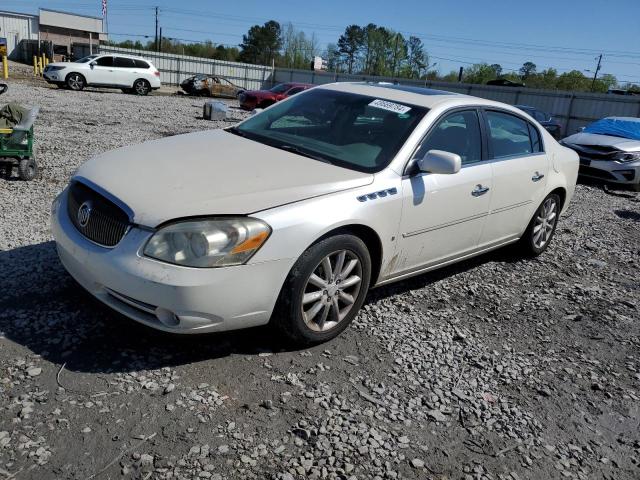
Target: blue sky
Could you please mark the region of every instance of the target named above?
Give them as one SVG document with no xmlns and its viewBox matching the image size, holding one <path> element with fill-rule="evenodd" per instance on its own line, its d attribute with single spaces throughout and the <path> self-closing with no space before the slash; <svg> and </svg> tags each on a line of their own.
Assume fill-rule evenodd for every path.
<svg viewBox="0 0 640 480">
<path fill-rule="evenodd" d="M 620 82 L 640 82 L 640 0 L 538 0 L 525 2 L 516 0 L 456 0 L 452 1 L 414 0 L 357 0 L 285 1 L 244 0 L 240 1 L 172 0 L 109 0 L 108 24 L 113 39 L 139 38 L 132 35 L 154 35 L 154 6 L 160 6 L 160 21 L 165 36 L 191 40 L 210 39 L 217 43 L 237 44 L 251 25 L 273 19 L 283 23 L 290 21 L 299 28 L 309 33 L 315 32 L 322 46 L 336 41 L 346 25 L 374 23 L 421 37 L 436 69 L 446 73 L 459 67 L 478 62 L 500 63 L 505 70 L 517 70 L 524 61 L 533 61 L 539 68 L 553 67 L 562 72 L 573 69 L 594 71 L 597 54 L 604 53 L 602 72 L 616 75 Z M 0 8 L 16 11 L 35 12 L 39 6 L 100 16 L 101 0 L 3 0 Z"/>
</svg>

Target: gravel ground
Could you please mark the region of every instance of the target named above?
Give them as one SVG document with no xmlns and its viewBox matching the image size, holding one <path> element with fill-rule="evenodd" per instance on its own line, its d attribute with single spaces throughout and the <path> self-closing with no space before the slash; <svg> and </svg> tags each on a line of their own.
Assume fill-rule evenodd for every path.
<svg viewBox="0 0 640 480">
<path fill-rule="evenodd" d="M 0 181 L 0 478 L 37 479 L 193 479 L 459 479 L 640 479 L 640 342 L 639 337 L 640 197 L 628 192 L 606 192 L 600 187 L 581 184 L 549 250 L 536 260 L 521 260 L 508 249 L 372 292 L 352 327 L 333 342 L 306 350 L 285 350 L 268 328 L 187 338 L 160 334 L 117 315 L 82 292 L 58 263 L 48 228 L 49 205 L 78 165 L 95 153 L 149 139 L 220 126 L 200 119 L 202 99 L 151 96 L 144 99 L 117 93 L 61 91 L 16 81 L 0 100 L 38 104 L 42 109 L 36 128 L 41 176 L 33 182 Z"/>
</svg>

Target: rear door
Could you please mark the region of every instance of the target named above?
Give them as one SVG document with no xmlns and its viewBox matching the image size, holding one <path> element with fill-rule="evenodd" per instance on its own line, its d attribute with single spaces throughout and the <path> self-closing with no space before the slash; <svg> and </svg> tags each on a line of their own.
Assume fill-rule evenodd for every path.
<svg viewBox="0 0 640 480">
<path fill-rule="evenodd" d="M 114 85 L 131 87 L 137 76 L 138 78 L 136 65 L 133 59 L 125 57 L 114 57 L 114 81 L 113 79 Z"/>
<path fill-rule="evenodd" d="M 545 152 L 541 134 L 536 126 L 522 117 L 507 111 L 486 109 L 483 113 L 488 140 L 488 148 L 493 174 L 493 186 L 489 214 L 479 246 L 487 246 L 519 237 L 524 231 L 536 209 L 543 200 L 549 169 L 549 160 Z"/>
</svg>

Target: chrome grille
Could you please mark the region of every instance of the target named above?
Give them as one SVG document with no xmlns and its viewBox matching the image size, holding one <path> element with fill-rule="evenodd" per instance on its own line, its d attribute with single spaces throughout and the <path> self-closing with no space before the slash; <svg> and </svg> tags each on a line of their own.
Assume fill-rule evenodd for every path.
<svg viewBox="0 0 640 480">
<path fill-rule="evenodd" d="M 111 247 L 117 245 L 126 233 L 129 227 L 129 219 L 126 213 L 114 203 L 92 189 L 81 183 L 75 181 L 69 188 L 67 206 L 68 215 L 77 230 L 90 240 L 102 246 Z"/>
</svg>

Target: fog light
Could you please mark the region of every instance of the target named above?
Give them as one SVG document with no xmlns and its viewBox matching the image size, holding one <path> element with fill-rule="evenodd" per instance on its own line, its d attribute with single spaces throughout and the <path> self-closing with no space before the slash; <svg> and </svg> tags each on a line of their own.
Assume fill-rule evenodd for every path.
<svg viewBox="0 0 640 480">
<path fill-rule="evenodd" d="M 156 316 L 160 322 L 164 325 L 169 327 L 173 327 L 177 326 L 180 322 L 179 318 L 172 312 L 166 309 L 158 307 L 155 312 Z"/>
</svg>

